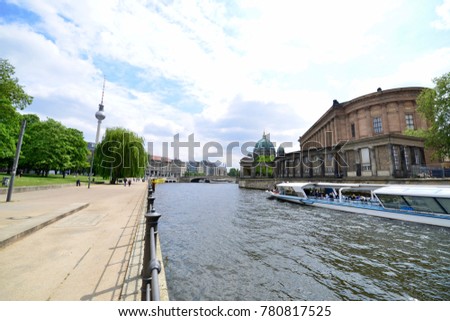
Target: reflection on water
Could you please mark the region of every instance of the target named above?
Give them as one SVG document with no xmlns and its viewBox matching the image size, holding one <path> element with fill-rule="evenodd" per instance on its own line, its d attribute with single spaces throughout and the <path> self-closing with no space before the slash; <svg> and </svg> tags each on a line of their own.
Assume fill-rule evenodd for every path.
<svg viewBox="0 0 450 321">
<path fill-rule="evenodd" d="M 157 185 L 155 207 L 162 216 L 159 227 L 171 300 L 450 300 L 450 229 L 301 206 L 266 199 L 263 191 L 239 189 L 236 184 L 179 184 Z"/>
</svg>

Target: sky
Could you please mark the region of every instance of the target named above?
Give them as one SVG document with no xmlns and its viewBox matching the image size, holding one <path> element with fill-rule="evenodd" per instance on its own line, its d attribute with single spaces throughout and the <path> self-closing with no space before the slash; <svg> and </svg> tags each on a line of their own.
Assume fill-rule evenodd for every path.
<svg viewBox="0 0 450 321">
<path fill-rule="evenodd" d="M 166 143 L 169 158 L 174 158 L 176 136 L 180 142 L 178 153 L 181 159 L 218 161 L 230 167 L 239 167 L 239 161 L 266 132 L 276 146 L 284 145 L 287 152 L 299 149 L 298 138 L 332 105 L 333 99 L 343 102 L 383 89 L 413 86 L 435 87 L 432 80 L 450 71 L 450 0 L 381 0 L 373 1 L 351 0 L 189 0 L 182 1 L 170 0 L 0 0 L 0 57 L 8 60 L 16 69 L 16 76 L 26 92 L 34 97 L 34 102 L 22 112 L 37 114 L 42 120 L 52 118 L 69 127 L 81 130 L 86 141 L 95 142 L 97 122 L 94 116 L 102 99 L 102 87 L 105 79 L 103 102 L 106 117 L 101 126 L 101 136 L 108 127 L 124 127 L 142 136 L 153 155 L 164 155 Z M 189 139 L 195 142 L 189 152 Z"/>
</svg>

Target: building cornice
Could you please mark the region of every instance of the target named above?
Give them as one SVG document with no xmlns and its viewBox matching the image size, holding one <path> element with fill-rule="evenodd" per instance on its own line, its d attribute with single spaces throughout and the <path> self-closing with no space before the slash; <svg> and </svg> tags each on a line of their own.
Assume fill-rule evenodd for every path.
<svg viewBox="0 0 450 321">
<path fill-rule="evenodd" d="M 425 87 L 419 87 L 403 87 L 385 90 L 381 90 L 380 88 L 375 92 L 361 96 L 345 102 L 340 103 L 336 100 L 333 101 L 333 104 L 302 136 L 302 143 L 306 137 L 307 141 L 311 135 L 316 132 L 320 123 L 325 123 L 330 119 L 336 116 L 336 114 L 347 114 L 351 109 L 351 112 L 374 105 L 385 104 L 391 102 L 398 101 L 415 100 L 418 95 Z"/>
</svg>

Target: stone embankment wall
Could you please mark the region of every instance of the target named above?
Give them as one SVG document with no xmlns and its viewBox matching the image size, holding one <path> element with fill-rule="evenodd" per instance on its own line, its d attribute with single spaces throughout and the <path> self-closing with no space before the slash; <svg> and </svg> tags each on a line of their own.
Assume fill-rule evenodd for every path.
<svg viewBox="0 0 450 321">
<path fill-rule="evenodd" d="M 309 179 L 288 178 L 282 179 L 274 179 L 276 178 L 268 179 L 239 179 L 239 187 L 241 188 L 254 189 L 265 190 L 273 188 L 274 185 L 283 182 L 318 182 L 341 183 L 348 183 L 371 184 L 414 184 L 421 185 L 419 184 L 430 185 L 450 185 L 450 179 L 446 178 L 447 179 L 388 179 L 384 178 L 376 179 L 373 178 L 369 180 L 363 177 L 359 178 L 354 177 L 349 179 L 336 179 L 332 180 L 318 179 L 313 180 Z"/>
</svg>

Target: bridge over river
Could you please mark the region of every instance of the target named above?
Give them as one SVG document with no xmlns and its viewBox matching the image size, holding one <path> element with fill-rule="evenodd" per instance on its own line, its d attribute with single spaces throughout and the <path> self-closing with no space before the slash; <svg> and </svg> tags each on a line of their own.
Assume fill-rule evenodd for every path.
<svg viewBox="0 0 450 321">
<path fill-rule="evenodd" d="M 177 182 L 188 183 L 235 183 L 236 181 L 237 180 L 233 177 L 227 176 L 197 176 L 193 177 L 184 177 L 176 178 Z M 169 181 L 170 183 L 170 178 Z"/>
</svg>

